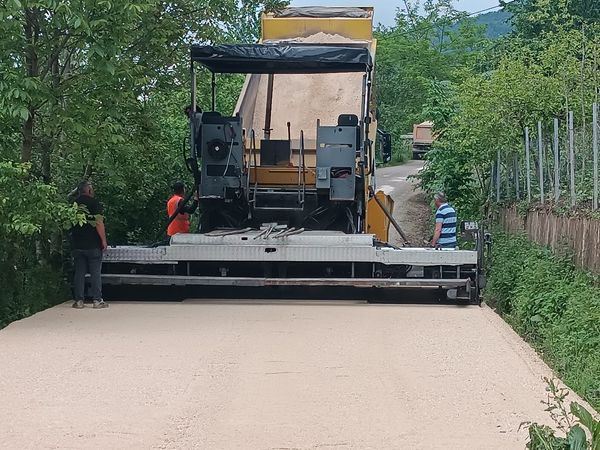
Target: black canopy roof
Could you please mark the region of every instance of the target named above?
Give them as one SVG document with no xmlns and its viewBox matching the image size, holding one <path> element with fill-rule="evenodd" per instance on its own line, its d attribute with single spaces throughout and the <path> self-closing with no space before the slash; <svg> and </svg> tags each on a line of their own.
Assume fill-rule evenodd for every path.
<svg viewBox="0 0 600 450">
<path fill-rule="evenodd" d="M 373 64 L 368 48 L 339 45 L 290 44 L 247 44 L 204 46 L 191 46 L 191 59 L 204 65 L 211 71 L 217 73 L 253 73 L 257 74 L 272 73 L 323 73 L 364 72 Z"/>
</svg>

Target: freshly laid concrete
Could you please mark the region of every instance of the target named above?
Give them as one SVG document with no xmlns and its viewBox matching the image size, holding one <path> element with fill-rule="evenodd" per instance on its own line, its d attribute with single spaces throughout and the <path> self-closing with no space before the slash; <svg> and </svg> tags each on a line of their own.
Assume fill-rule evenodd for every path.
<svg viewBox="0 0 600 450">
<path fill-rule="evenodd" d="M 546 397 L 543 377 L 552 374 L 529 347 L 489 308 L 436 305 L 377 305 L 352 302 L 224 302 L 114 303 L 106 310 L 73 310 L 67 303 L 15 323 L 0 332 L 0 446 L 11 449 L 68 448 L 133 448 L 280 449 L 284 448 L 523 449 L 527 433 L 519 428 L 522 422 L 530 420 L 549 422 L 541 402 Z"/>
</svg>

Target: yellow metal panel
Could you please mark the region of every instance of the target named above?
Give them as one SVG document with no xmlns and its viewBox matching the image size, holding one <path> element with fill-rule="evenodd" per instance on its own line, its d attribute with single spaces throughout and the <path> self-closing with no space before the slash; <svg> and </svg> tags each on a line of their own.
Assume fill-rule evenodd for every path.
<svg viewBox="0 0 600 450">
<path fill-rule="evenodd" d="M 250 184 L 253 185 L 258 181 L 258 186 L 276 186 L 281 187 L 298 185 L 298 168 L 290 167 L 257 167 L 255 168 L 250 168 Z M 314 186 L 316 182 L 316 174 L 314 169 L 305 169 L 306 186 Z"/>
<path fill-rule="evenodd" d="M 384 242 L 389 242 L 389 231 L 390 221 L 377 203 L 374 198 L 370 198 L 367 204 L 367 233 L 376 235 L 378 240 Z M 393 199 L 382 191 L 378 191 L 376 194 L 377 198 L 382 202 L 390 213 L 393 213 L 394 203 Z"/>
<path fill-rule="evenodd" d="M 305 168 L 314 170 L 316 166 L 316 150 L 306 150 L 304 157 Z M 245 161 L 250 161 L 250 167 L 254 167 L 254 163 L 256 160 L 256 165 L 260 167 L 260 149 L 257 149 L 255 155 L 251 155 L 249 150 L 247 148 L 245 151 Z M 298 167 L 298 153 L 294 150 L 293 150 L 290 161 L 292 165 L 288 166 L 283 166 L 287 168 L 294 167 L 294 169 L 297 173 Z M 263 166 L 268 168 L 270 166 Z"/>
<path fill-rule="evenodd" d="M 358 40 L 370 41 L 373 37 L 372 32 L 372 19 L 368 18 L 309 18 L 305 17 L 291 18 L 277 18 L 264 15 L 262 22 L 262 40 L 276 40 L 306 37 L 313 35 L 320 32 L 330 34 L 338 34 L 347 38 Z"/>
</svg>

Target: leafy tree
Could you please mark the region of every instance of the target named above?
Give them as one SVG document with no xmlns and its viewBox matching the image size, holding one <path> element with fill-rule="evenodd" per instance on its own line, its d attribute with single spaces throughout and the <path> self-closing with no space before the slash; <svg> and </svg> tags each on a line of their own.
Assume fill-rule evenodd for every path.
<svg viewBox="0 0 600 450">
<path fill-rule="evenodd" d="M 56 189 L 31 176 L 30 165 L 5 162 L 0 162 L 0 253 L 2 257 L 0 265 L 0 326 L 46 307 L 51 302 L 60 298 L 62 282 L 59 274 L 49 268 L 48 254 L 44 252 L 38 243 L 64 231 L 74 224 L 85 222 L 85 216 L 81 214 L 76 207 L 57 200 Z M 55 294 L 57 298 L 50 300 Z"/>
<path fill-rule="evenodd" d="M 155 234 L 160 222 L 154 214 L 146 221 L 144 216 L 123 213 L 148 208 L 146 201 L 166 196 L 171 179 L 184 176 L 183 166 L 179 161 L 181 154 L 181 138 L 187 133 L 183 111 L 189 91 L 188 47 L 191 42 L 218 42 L 256 39 L 259 31 L 257 26 L 260 10 L 281 7 L 282 1 L 188 0 L 166 3 L 155 0 L 140 0 L 136 3 L 80 0 L 76 2 L 34 1 L 7 0 L 0 14 L 3 28 L 9 31 L 0 37 L 0 47 L 6 56 L 0 63 L 0 105 L 5 123 L 0 157 L 13 160 L 17 157 L 15 143 L 21 142 L 20 161 L 32 163 L 33 173 L 56 183 L 60 191 L 65 192 L 80 178 L 94 176 L 100 193 L 108 205 L 119 205 L 117 222 L 108 221 L 109 233 L 119 241 L 124 241 L 126 227 L 147 229 L 146 237 Z M 219 92 L 219 103 L 230 110 L 242 85 L 239 77 Z M 163 132 L 158 128 L 171 120 L 178 135 Z M 207 91 L 207 80 L 200 80 L 200 91 Z M 162 213 L 163 206 L 153 201 L 151 207 Z M 121 230 L 112 228 L 115 223 L 122 223 Z M 168 98 L 178 99 L 179 105 L 174 105 Z"/>
<path fill-rule="evenodd" d="M 518 36 L 529 39 L 549 33 L 576 28 L 580 29 L 583 24 L 592 24 L 600 19 L 600 4 L 595 0 L 519 0 L 511 1 L 501 0 L 500 3 L 506 11 L 513 15 L 513 23 L 515 27 L 515 32 Z"/>
<path fill-rule="evenodd" d="M 408 3 L 408 11 L 398 13 L 395 27 L 377 30 L 378 48 L 376 73 L 378 89 L 377 93 L 381 127 L 392 133 L 394 142 L 397 147 L 401 135 L 411 133 L 413 124 L 432 119 L 423 109 L 429 95 L 432 83 L 449 82 L 457 82 L 464 78 L 474 68 L 480 53 L 485 47 L 484 29 L 471 21 L 461 21 L 466 15 L 455 10 L 450 1 L 428 1 L 424 4 L 425 16 L 417 15 L 418 4 Z"/>
<path fill-rule="evenodd" d="M 106 209 L 108 237 L 111 243 L 152 241 L 161 233 L 165 220 L 164 204 L 172 180 L 186 178 L 182 160 L 182 140 L 189 130 L 182 110 L 189 102 L 189 44 L 252 41 L 259 37 L 258 23 L 261 10 L 279 8 L 288 2 L 277 0 L 179 0 L 165 3 L 159 0 L 109 1 L 2 0 L 0 7 L 0 162 L 1 186 L 20 186 L 0 193 L 9 197 L 29 196 L 30 200 L 19 207 L 21 216 L 49 208 L 55 211 L 40 227 L 24 219 L 10 226 L 37 230 L 29 235 L 27 245 L 14 232 L 0 235 L 0 239 L 15 243 L 15 252 L 3 252 L 0 273 L 15 267 L 22 274 L 44 271 L 56 286 L 62 261 L 56 257 L 62 250 L 61 227 L 52 226 L 52 220 L 59 220 L 66 195 L 81 178 L 92 178 Z M 232 111 L 244 77 L 223 77 L 217 103 L 226 112 Z M 208 108 L 208 77 L 198 79 L 201 105 Z M 5 292 L 7 302 L 16 301 L 20 280 Z M 26 163 L 26 176 L 15 169 L 15 161 Z M 38 293 L 46 302 L 59 293 L 47 291 Z M 16 215 L 3 218 L 12 221 Z"/>
<path fill-rule="evenodd" d="M 577 28 L 577 18 L 570 9 L 576 3 L 533 1 L 516 1 L 510 8 L 515 16 L 516 30 L 512 36 L 493 43 L 464 78 L 453 84 L 454 95 L 434 89 L 433 96 L 424 106 L 429 115 L 447 111 L 438 127 L 439 139 L 430 155 L 421 177 L 421 186 L 427 190 L 445 189 L 467 217 L 476 218 L 485 213 L 490 187 L 491 166 L 499 152 L 506 174 L 511 171 L 514 158 L 524 161 L 523 129 L 528 126 L 532 131 L 532 138 L 538 119 L 547 125 L 557 116 L 563 123 L 569 109 L 576 112 L 575 127 L 583 127 L 592 104 L 598 98 L 597 61 L 600 55 L 597 40 L 599 28 L 593 25 Z M 582 180 L 591 176 L 589 164 L 585 165 L 586 156 L 581 148 L 579 155 L 580 165 L 576 168 Z M 579 195 L 590 195 L 588 182 L 580 182 Z M 535 171 L 538 163 L 537 155 L 533 151 L 532 162 Z"/>
<path fill-rule="evenodd" d="M 429 191 L 444 189 L 463 212 L 463 218 L 474 218 L 481 217 L 490 189 L 490 168 L 498 149 L 508 160 L 517 152 L 522 159 L 523 129 L 541 119 L 549 120 L 555 115 L 563 114 L 562 85 L 559 79 L 547 75 L 546 70 L 538 65 L 532 65 L 528 58 L 514 59 L 507 56 L 501 61 L 497 70 L 487 74 L 476 74 L 461 84 L 454 100 L 457 112 L 447 123 L 445 132 L 428 158 L 422 178 L 422 187 Z"/>
</svg>

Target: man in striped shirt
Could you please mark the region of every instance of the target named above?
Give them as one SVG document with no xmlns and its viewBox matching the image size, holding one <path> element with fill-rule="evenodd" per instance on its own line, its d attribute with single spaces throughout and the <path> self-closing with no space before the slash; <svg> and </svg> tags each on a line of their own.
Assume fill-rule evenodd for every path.
<svg viewBox="0 0 600 450">
<path fill-rule="evenodd" d="M 445 194 L 441 192 L 434 195 L 434 201 L 437 208 L 435 219 L 436 225 L 434 235 L 430 245 L 435 248 L 446 249 L 453 249 L 457 247 L 457 218 L 455 209 L 449 205 Z"/>
</svg>

